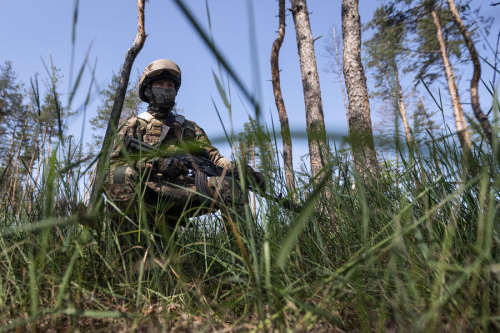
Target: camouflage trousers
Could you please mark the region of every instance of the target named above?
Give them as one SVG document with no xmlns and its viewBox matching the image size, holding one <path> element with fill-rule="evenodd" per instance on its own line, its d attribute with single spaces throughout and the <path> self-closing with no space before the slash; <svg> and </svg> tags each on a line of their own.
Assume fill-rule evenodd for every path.
<svg viewBox="0 0 500 333">
<path fill-rule="evenodd" d="M 247 196 L 242 193 L 239 184 L 231 177 L 210 177 L 207 182 L 208 188 L 212 191 L 214 200 L 213 204 L 205 205 L 196 189 L 194 177 L 184 175 L 167 180 L 152 174 L 141 175 L 138 171 L 130 167 L 126 167 L 123 178 L 117 182 L 114 176 L 115 169 L 111 169 L 106 182 L 106 194 L 109 200 L 109 205 L 113 207 L 113 223 L 116 230 L 122 233 L 139 229 L 138 220 L 142 217 L 154 229 L 174 228 L 178 224 L 182 225 L 187 218 L 207 214 L 221 209 L 223 220 L 226 222 L 231 217 L 236 224 L 245 213 L 244 207 L 247 202 Z"/>
</svg>

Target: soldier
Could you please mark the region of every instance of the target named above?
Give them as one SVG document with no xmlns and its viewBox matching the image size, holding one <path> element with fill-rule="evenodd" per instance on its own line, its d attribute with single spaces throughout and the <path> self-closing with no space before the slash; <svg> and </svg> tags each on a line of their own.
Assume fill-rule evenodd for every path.
<svg viewBox="0 0 500 333">
<path fill-rule="evenodd" d="M 147 221 L 154 224 L 149 227 L 157 228 L 164 234 L 166 226 L 172 228 L 179 222 L 183 222 L 184 218 L 207 213 L 212 208 L 204 204 L 196 190 L 194 178 L 184 164 L 173 158 L 156 158 L 153 165 L 150 157 L 135 159 L 122 153 L 123 143 L 128 135 L 166 151 L 174 151 L 179 147 L 191 152 L 203 152 L 214 164 L 232 171 L 236 171 L 232 163 L 222 155 L 210 142 L 202 128 L 192 121 L 186 120 L 184 116 L 172 112 L 181 83 L 181 72 L 179 67 L 171 60 L 161 59 L 153 62 L 145 68 L 138 86 L 140 99 L 149 104 L 147 111 L 134 118 L 129 119 L 120 130 L 114 143 L 110 161 L 110 167 L 105 186 L 107 196 L 117 208 L 131 218 L 127 219 L 115 213 L 114 223 L 119 233 L 136 230 L 139 228 L 137 220 L 139 212 L 147 217 Z M 244 216 L 244 204 L 246 199 L 232 177 L 210 177 L 206 183 L 216 199 L 215 210 L 224 204 L 234 216 Z M 264 181 L 263 175 L 248 168 L 258 185 L 263 188 Z"/>
</svg>

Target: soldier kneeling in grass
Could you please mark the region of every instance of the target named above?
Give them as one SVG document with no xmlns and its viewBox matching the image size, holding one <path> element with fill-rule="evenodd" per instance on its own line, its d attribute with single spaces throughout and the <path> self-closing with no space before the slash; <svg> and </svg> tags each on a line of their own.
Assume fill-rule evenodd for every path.
<svg viewBox="0 0 500 333">
<path fill-rule="evenodd" d="M 169 235 L 176 226 L 183 223 L 186 218 L 207 213 L 221 208 L 225 219 L 231 215 L 237 224 L 238 217 L 244 217 L 244 205 L 246 197 L 242 192 L 236 179 L 237 168 L 212 145 L 202 128 L 192 121 L 186 120 L 184 116 L 172 112 L 181 83 L 181 72 L 179 67 L 171 60 L 161 59 L 153 62 L 145 68 L 138 87 L 140 99 L 149 104 L 147 111 L 134 118 L 129 119 L 120 130 L 114 143 L 110 161 L 110 167 L 105 186 L 108 199 L 115 210 L 112 215 L 113 225 L 118 235 L 135 234 L 146 227 L 143 223 L 148 223 L 148 230 L 158 231 L 164 236 Z M 189 154 L 200 156 L 208 165 L 220 171 L 214 173 L 209 179 Z M 264 177 L 246 165 L 245 170 L 250 176 L 255 185 L 264 191 Z M 183 156 L 189 159 L 184 164 L 178 156 L 179 152 L 184 152 Z M 130 143 L 137 149 L 130 150 Z"/>
</svg>

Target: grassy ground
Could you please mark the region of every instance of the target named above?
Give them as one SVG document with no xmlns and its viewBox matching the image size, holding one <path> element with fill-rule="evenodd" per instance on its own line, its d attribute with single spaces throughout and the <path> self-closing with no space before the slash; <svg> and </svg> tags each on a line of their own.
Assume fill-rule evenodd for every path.
<svg viewBox="0 0 500 333">
<path fill-rule="evenodd" d="M 166 332 L 170 331 L 243 332 L 249 331 L 328 332 L 374 331 L 383 332 L 413 331 L 418 332 L 500 331 L 499 287 L 500 277 L 498 212 L 500 180 L 499 156 L 483 144 L 474 145 L 474 163 L 463 161 L 461 149 L 453 144 L 454 136 L 438 136 L 419 146 L 420 157 L 401 146 L 402 160 L 397 170 L 391 161 L 381 161 L 382 173 L 371 186 L 365 187 L 352 167 L 348 152 L 334 152 L 331 157 L 334 181 L 313 190 L 307 174 L 300 174 L 299 198 L 304 209 L 299 213 L 287 211 L 275 203 L 261 199 L 260 209 L 254 219 L 249 208 L 245 217 L 234 222 L 244 246 L 238 246 L 233 233 L 217 214 L 188 221 L 186 227 L 177 227 L 170 238 L 160 238 L 144 218 L 129 236 L 127 247 L 120 247 L 120 238 L 110 229 L 111 211 L 105 210 L 97 218 L 96 229 L 87 227 L 97 216 L 88 216 L 82 205 L 77 173 L 59 175 L 56 151 L 49 163 L 31 209 L 13 210 L 4 189 L 0 217 L 0 332 L 64 332 L 69 331 L 92 332 Z M 268 187 L 279 193 L 284 188 L 283 177 L 275 168 L 277 160 L 265 160 Z M 228 100 L 222 84 L 217 81 L 223 100 Z M 214 48 L 214 54 L 227 69 L 220 53 Z M 331 222 L 329 211 L 335 211 L 336 220 Z M 496 104 L 494 124 L 498 124 L 498 108 Z M 251 94 L 244 91 L 243 95 L 251 101 Z M 330 191 L 332 200 L 322 194 Z"/>
<path fill-rule="evenodd" d="M 154 230 L 142 220 L 141 231 L 131 234 L 128 247 L 121 248 L 117 237 L 110 228 L 109 212 L 105 210 L 99 224 L 103 226 L 101 232 L 83 226 L 87 218 L 73 201 L 69 184 L 47 171 L 37 208 L 30 216 L 11 216 L 8 205 L 3 206 L 0 240 L 0 331 L 182 331 L 310 331 L 495 331 L 500 329 L 499 290 L 500 269 L 497 207 L 499 203 L 499 168 L 497 156 L 488 152 L 484 146 L 475 146 L 476 164 L 465 169 L 460 151 L 445 138 L 436 139 L 421 148 L 421 159 L 403 160 L 399 173 L 387 163 L 375 189 L 365 188 L 354 173 L 348 157 L 340 153 L 333 155 L 334 184 L 324 185 L 334 196 L 334 202 L 328 202 L 310 188 L 305 174 L 301 190 L 304 209 L 300 214 L 287 211 L 275 203 L 263 201 L 255 220 L 248 209 L 246 218 L 235 221 L 249 258 L 248 262 L 218 214 L 188 221 L 188 227 L 177 227 L 174 236 L 166 240 L 154 236 Z M 315 207 L 322 207 L 336 212 L 336 233 L 328 214 Z M 279 173 L 268 183 L 280 184 Z"/>
</svg>

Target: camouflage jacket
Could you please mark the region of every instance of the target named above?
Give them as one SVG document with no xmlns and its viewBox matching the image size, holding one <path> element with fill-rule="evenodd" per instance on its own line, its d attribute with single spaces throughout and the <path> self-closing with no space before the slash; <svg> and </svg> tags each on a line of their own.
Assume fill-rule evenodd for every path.
<svg viewBox="0 0 500 333">
<path fill-rule="evenodd" d="M 151 145 L 173 152 L 178 148 L 190 151 L 206 152 L 208 158 L 218 166 L 224 167 L 231 162 L 220 154 L 218 150 L 213 146 L 202 128 L 192 121 L 186 120 L 184 116 L 170 113 L 168 117 L 162 117 L 150 112 L 145 112 L 134 118 L 129 119 L 121 129 L 118 134 L 118 138 L 114 142 L 110 160 L 110 166 L 112 170 L 118 166 L 125 165 L 135 168 L 135 165 L 130 165 L 120 153 L 122 141 L 123 143 L 128 135 L 137 138 L 141 135 L 141 140 Z"/>
</svg>

